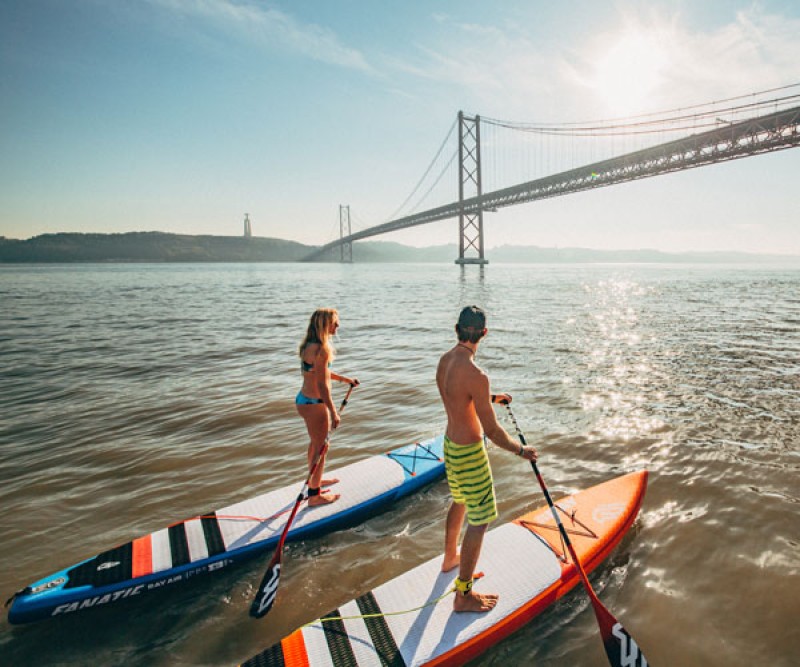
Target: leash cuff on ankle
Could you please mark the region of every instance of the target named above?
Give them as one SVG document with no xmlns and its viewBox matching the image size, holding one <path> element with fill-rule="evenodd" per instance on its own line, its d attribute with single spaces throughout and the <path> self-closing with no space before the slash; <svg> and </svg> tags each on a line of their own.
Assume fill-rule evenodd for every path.
<svg viewBox="0 0 800 667">
<path fill-rule="evenodd" d="M 463 581 L 457 577 L 454 583 L 456 591 L 461 594 L 465 596 L 469 594 L 472 589 L 474 580 L 473 578 L 468 579 L 470 580 Z"/>
</svg>

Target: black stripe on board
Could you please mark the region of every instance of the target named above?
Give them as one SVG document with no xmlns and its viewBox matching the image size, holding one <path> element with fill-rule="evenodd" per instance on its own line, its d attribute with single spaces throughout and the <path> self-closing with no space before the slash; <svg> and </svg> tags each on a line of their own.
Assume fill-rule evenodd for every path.
<svg viewBox="0 0 800 667">
<path fill-rule="evenodd" d="M 259 654 L 242 663 L 240 667 L 285 667 L 283 650 L 281 643 L 277 643 L 263 651 Z"/>
<path fill-rule="evenodd" d="M 176 567 L 190 562 L 188 543 L 184 522 L 168 527 L 171 556 L 172 562 L 172 567 Z"/>
<path fill-rule="evenodd" d="M 343 621 L 338 619 L 323 622 L 324 633 L 333 664 L 337 667 L 358 667 L 349 638 L 344 625 Z M 324 618 L 337 617 L 341 615 L 338 609 L 325 615 Z"/>
<path fill-rule="evenodd" d="M 206 515 L 202 516 L 201 521 L 206 543 L 209 556 L 213 556 L 222 553 L 226 551 L 218 520 L 214 512 L 211 512 Z"/>
<path fill-rule="evenodd" d="M 356 600 L 360 613 L 366 616 L 378 614 L 364 619 L 375 649 L 384 667 L 406 667 L 404 660 L 399 650 L 389 627 L 372 592 L 371 591 Z"/>
<path fill-rule="evenodd" d="M 68 581 L 63 588 L 72 588 L 82 586 L 92 586 L 97 587 L 121 582 L 130 579 L 132 575 L 132 543 L 129 542 L 102 553 L 90 560 L 69 570 L 68 575 Z"/>
</svg>

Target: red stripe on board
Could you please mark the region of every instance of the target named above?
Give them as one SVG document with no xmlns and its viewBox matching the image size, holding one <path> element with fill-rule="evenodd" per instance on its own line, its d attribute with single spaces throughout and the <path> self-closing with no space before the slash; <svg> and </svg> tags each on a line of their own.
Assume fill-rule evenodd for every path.
<svg viewBox="0 0 800 667">
<path fill-rule="evenodd" d="M 132 561 L 132 578 L 135 578 L 147 575 L 153 572 L 152 559 L 152 551 L 151 534 L 133 540 L 132 544 L 133 548 Z"/>
</svg>

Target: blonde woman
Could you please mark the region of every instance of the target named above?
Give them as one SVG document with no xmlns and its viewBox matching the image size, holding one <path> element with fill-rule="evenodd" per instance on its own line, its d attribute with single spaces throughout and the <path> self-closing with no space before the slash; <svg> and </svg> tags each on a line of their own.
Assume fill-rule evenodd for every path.
<svg viewBox="0 0 800 667">
<path fill-rule="evenodd" d="M 311 316 L 306 334 L 299 348 L 303 381 L 302 387 L 296 398 L 296 409 L 305 422 L 310 440 L 307 456 L 309 472 L 322 451 L 329 432 L 340 424 L 340 418 L 332 399 L 331 390 L 331 380 L 358 385 L 358 380 L 333 373 L 330 369 L 335 353 L 330 339 L 336 333 L 340 323 L 338 312 L 331 308 L 322 308 L 316 310 Z M 337 479 L 322 479 L 326 456 L 322 456 L 308 484 L 308 506 L 316 506 L 334 502 L 341 496 L 337 494 L 321 491 L 322 487 L 337 483 Z"/>
</svg>

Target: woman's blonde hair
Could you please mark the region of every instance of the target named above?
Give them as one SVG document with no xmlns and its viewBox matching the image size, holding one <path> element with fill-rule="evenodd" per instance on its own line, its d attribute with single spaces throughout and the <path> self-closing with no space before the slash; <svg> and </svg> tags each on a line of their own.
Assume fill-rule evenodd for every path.
<svg viewBox="0 0 800 667">
<path fill-rule="evenodd" d="M 319 308 L 311 316 L 306 334 L 299 348 L 299 356 L 302 358 L 304 352 L 308 345 L 313 343 L 317 343 L 327 350 L 332 359 L 336 351 L 330 341 L 330 332 L 331 324 L 338 315 L 338 310 L 331 308 Z"/>
</svg>

